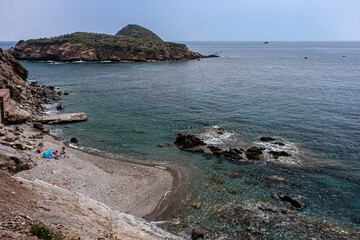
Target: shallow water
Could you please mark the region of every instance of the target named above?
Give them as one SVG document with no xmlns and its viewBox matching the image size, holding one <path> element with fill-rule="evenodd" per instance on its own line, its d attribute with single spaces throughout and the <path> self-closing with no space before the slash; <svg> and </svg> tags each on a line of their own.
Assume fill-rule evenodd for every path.
<svg viewBox="0 0 360 240">
<path fill-rule="evenodd" d="M 198 186 L 199 198 L 191 200 L 205 203 L 238 197 L 249 199 L 271 199 L 270 194 L 276 192 L 300 193 L 308 198 L 308 204 L 303 212 L 308 215 L 358 227 L 359 225 L 352 220 L 356 214 L 360 215 L 360 158 L 360 42 L 273 42 L 266 44 L 259 42 L 187 42 L 188 47 L 204 54 L 219 52 L 222 57 L 199 60 L 155 63 L 80 63 L 22 62 L 29 71 L 29 80 L 59 87 L 70 95 L 64 96 L 62 101 L 66 106 L 65 112 L 86 111 L 89 117 L 88 122 L 57 126 L 63 131 L 57 131 L 67 139 L 73 136 L 79 137 L 81 146 L 142 159 L 194 164 L 203 183 Z M 324 167 L 301 169 L 278 167 L 263 163 L 243 165 L 236 164 L 209 156 L 181 151 L 170 145 L 175 139 L 177 129 L 197 130 L 204 126 L 220 126 L 237 133 L 243 141 L 254 142 L 261 136 L 279 137 L 297 148 L 310 163 L 317 163 Z M 278 184 L 266 182 L 266 177 L 275 174 L 284 176 L 290 189 L 285 190 Z M 207 213 L 184 207 L 183 212 L 200 221 L 207 218 Z M 208 176 L 219 175 L 226 180 L 224 184 L 213 184 Z M 238 171 L 242 177 L 230 179 L 226 173 L 230 171 Z M 210 165 L 220 161 L 225 170 L 214 170 Z M 254 178 L 259 184 L 249 184 L 244 181 Z M 237 194 L 230 194 L 226 189 L 236 189 Z M 166 147 L 160 148 L 156 146 L 161 143 Z M 211 225 L 202 227 L 206 229 L 212 229 Z"/>
</svg>

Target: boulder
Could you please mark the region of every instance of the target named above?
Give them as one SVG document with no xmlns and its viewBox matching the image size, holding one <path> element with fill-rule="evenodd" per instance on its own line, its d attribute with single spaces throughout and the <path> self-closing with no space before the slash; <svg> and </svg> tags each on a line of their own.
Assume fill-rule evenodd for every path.
<svg viewBox="0 0 360 240">
<path fill-rule="evenodd" d="M 69 95 L 69 92 L 64 92 L 63 95 Z"/>
<path fill-rule="evenodd" d="M 14 135 L 10 135 L 6 136 L 7 137 L 3 140 L 6 142 L 13 142 L 19 139 L 19 137 Z"/>
<path fill-rule="evenodd" d="M 20 107 L 20 104 L 19 104 L 14 101 L 10 100 L 8 105 L 7 108 L 7 113 L 6 122 L 9 123 L 21 123 L 26 121 L 30 119 L 31 115 L 31 113 Z"/>
<path fill-rule="evenodd" d="M 70 142 L 74 143 L 78 143 L 79 142 L 78 138 L 74 137 L 70 139 Z"/>
<path fill-rule="evenodd" d="M 17 125 L 14 129 L 14 130 L 19 132 L 22 133 L 24 132 L 24 129 L 18 126 Z"/>
<path fill-rule="evenodd" d="M 39 116 L 36 120 L 37 122 L 46 123 L 50 123 L 48 124 L 55 123 L 66 123 L 82 121 L 86 121 L 88 118 L 86 113 L 84 112 L 80 112 L 78 113 L 64 113 L 60 114 L 48 115 Z"/>
<path fill-rule="evenodd" d="M 292 155 L 290 154 L 285 151 L 269 151 L 270 154 L 273 155 L 274 158 L 277 159 L 280 157 L 288 157 Z"/>
<path fill-rule="evenodd" d="M 236 149 L 229 149 L 228 151 L 224 151 L 220 154 L 223 156 L 229 159 L 230 160 L 237 161 L 242 159 L 243 157 L 241 155 L 241 151 L 240 151 Z"/>
<path fill-rule="evenodd" d="M 41 130 L 43 130 L 44 127 L 43 126 L 41 122 L 34 122 L 33 125 L 34 128 Z"/>
<path fill-rule="evenodd" d="M 61 97 L 59 95 L 55 95 L 53 98 L 53 100 L 58 101 L 56 100 L 61 100 Z"/>
<path fill-rule="evenodd" d="M 180 133 L 179 132 L 177 139 L 176 137 L 175 143 L 178 147 L 185 150 L 200 146 L 204 146 L 206 144 L 198 138 L 193 135 L 190 134 L 184 135 Z"/>
<path fill-rule="evenodd" d="M 56 109 L 57 107 L 57 110 L 64 110 L 65 109 L 65 105 L 64 104 L 61 104 L 57 105 Z"/>
<path fill-rule="evenodd" d="M 267 137 L 266 136 L 259 138 L 260 141 L 267 142 L 275 141 L 276 139 L 271 137 Z"/>
<path fill-rule="evenodd" d="M 50 129 L 47 127 L 43 127 L 42 132 L 42 133 L 47 134 L 51 133 L 50 132 Z"/>
<path fill-rule="evenodd" d="M 205 233 L 201 230 L 195 227 L 194 227 L 192 231 L 191 238 L 192 236 L 192 240 L 203 239 L 205 238 Z"/>
<path fill-rule="evenodd" d="M 14 147 L 21 150 L 25 150 L 26 149 L 24 145 L 24 144 L 17 142 L 14 144 Z"/>
<path fill-rule="evenodd" d="M 5 130 L 1 130 L 0 132 L 0 136 L 5 136 L 7 133 L 7 131 Z"/>
<path fill-rule="evenodd" d="M 250 160 L 259 160 L 263 152 L 264 148 L 258 147 L 252 147 L 248 149 L 247 149 L 245 153 L 247 158 Z"/>
</svg>

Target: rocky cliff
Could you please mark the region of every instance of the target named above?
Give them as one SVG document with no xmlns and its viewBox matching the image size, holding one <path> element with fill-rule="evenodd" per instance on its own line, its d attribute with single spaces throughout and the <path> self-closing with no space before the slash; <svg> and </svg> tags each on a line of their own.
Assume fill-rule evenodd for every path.
<svg viewBox="0 0 360 240">
<path fill-rule="evenodd" d="M 128 25 L 121 30 L 115 35 L 93 33 L 81 32 L 77 32 L 56 37 L 50 38 L 32 39 L 25 41 L 21 40 L 13 47 L 6 51 L 16 58 L 22 60 L 42 60 L 65 61 L 109 61 L 138 61 L 142 62 L 151 61 L 160 61 L 190 59 L 196 59 L 214 56 L 204 56 L 187 48 L 184 44 L 165 42 L 155 34 L 149 30 L 137 25 Z"/>
<path fill-rule="evenodd" d="M 56 94 L 54 88 L 40 85 L 35 82 L 31 83 L 27 82 L 28 71 L 23 67 L 19 61 L 9 54 L 0 49 L 0 90 L 5 88 L 10 89 L 10 99 L 6 107 L 7 123 L 16 122 L 22 122 L 34 117 L 41 108 L 41 103 L 48 102 L 48 99 L 54 97 Z"/>
</svg>

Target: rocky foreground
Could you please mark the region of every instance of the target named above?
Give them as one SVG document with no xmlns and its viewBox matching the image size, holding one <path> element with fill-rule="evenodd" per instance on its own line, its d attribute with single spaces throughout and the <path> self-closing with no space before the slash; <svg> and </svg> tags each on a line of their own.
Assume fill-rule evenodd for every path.
<svg viewBox="0 0 360 240">
<path fill-rule="evenodd" d="M 173 177 L 166 166 L 145 166 L 129 162 L 109 159 L 93 155 L 74 149 L 68 148 L 65 156 L 59 160 L 42 158 L 42 153 L 49 149 L 60 149 L 64 145 L 38 129 L 33 128 L 31 124 L 24 124 L 16 126 L 6 126 L 1 130 L 7 134 L 0 138 L 1 144 L 12 138 L 17 138 L 18 144 L 0 145 L 0 177 L 1 194 L 0 239 L 33 239 L 29 229 L 35 225 L 43 225 L 61 235 L 62 239 L 131 239 L 181 239 L 162 230 L 155 225 L 139 218 L 157 212 L 161 201 L 167 201 L 166 197 L 173 188 L 178 188 L 173 181 Z M 15 179 L 4 171 L 14 174 Z M 26 147 L 20 149 L 21 145 Z"/>
<path fill-rule="evenodd" d="M 19 60 L 66 61 L 134 61 L 138 62 L 157 61 L 196 59 L 208 57 L 216 57 L 215 55 L 205 56 L 191 50 L 183 44 L 169 42 L 165 42 L 155 34 L 149 30 L 140 26 L 132 24 L 125 27 L 115 35 L 80 32 L 62 35 L 58 37 L 35 39 L 31 39 L 26 41 L 20 40 L 15 46 L 6 51 Z"/>
</svg>

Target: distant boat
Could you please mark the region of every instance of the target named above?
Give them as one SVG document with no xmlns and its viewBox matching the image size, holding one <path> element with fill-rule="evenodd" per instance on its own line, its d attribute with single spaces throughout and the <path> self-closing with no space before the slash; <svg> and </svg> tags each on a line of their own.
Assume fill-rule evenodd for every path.
<svg viewBox="0 0 360 240">
<path fill-rule="evenodd" d="M 264 44 L 269 44 L 269 42 L 265 41 Z"/>
</svg>

